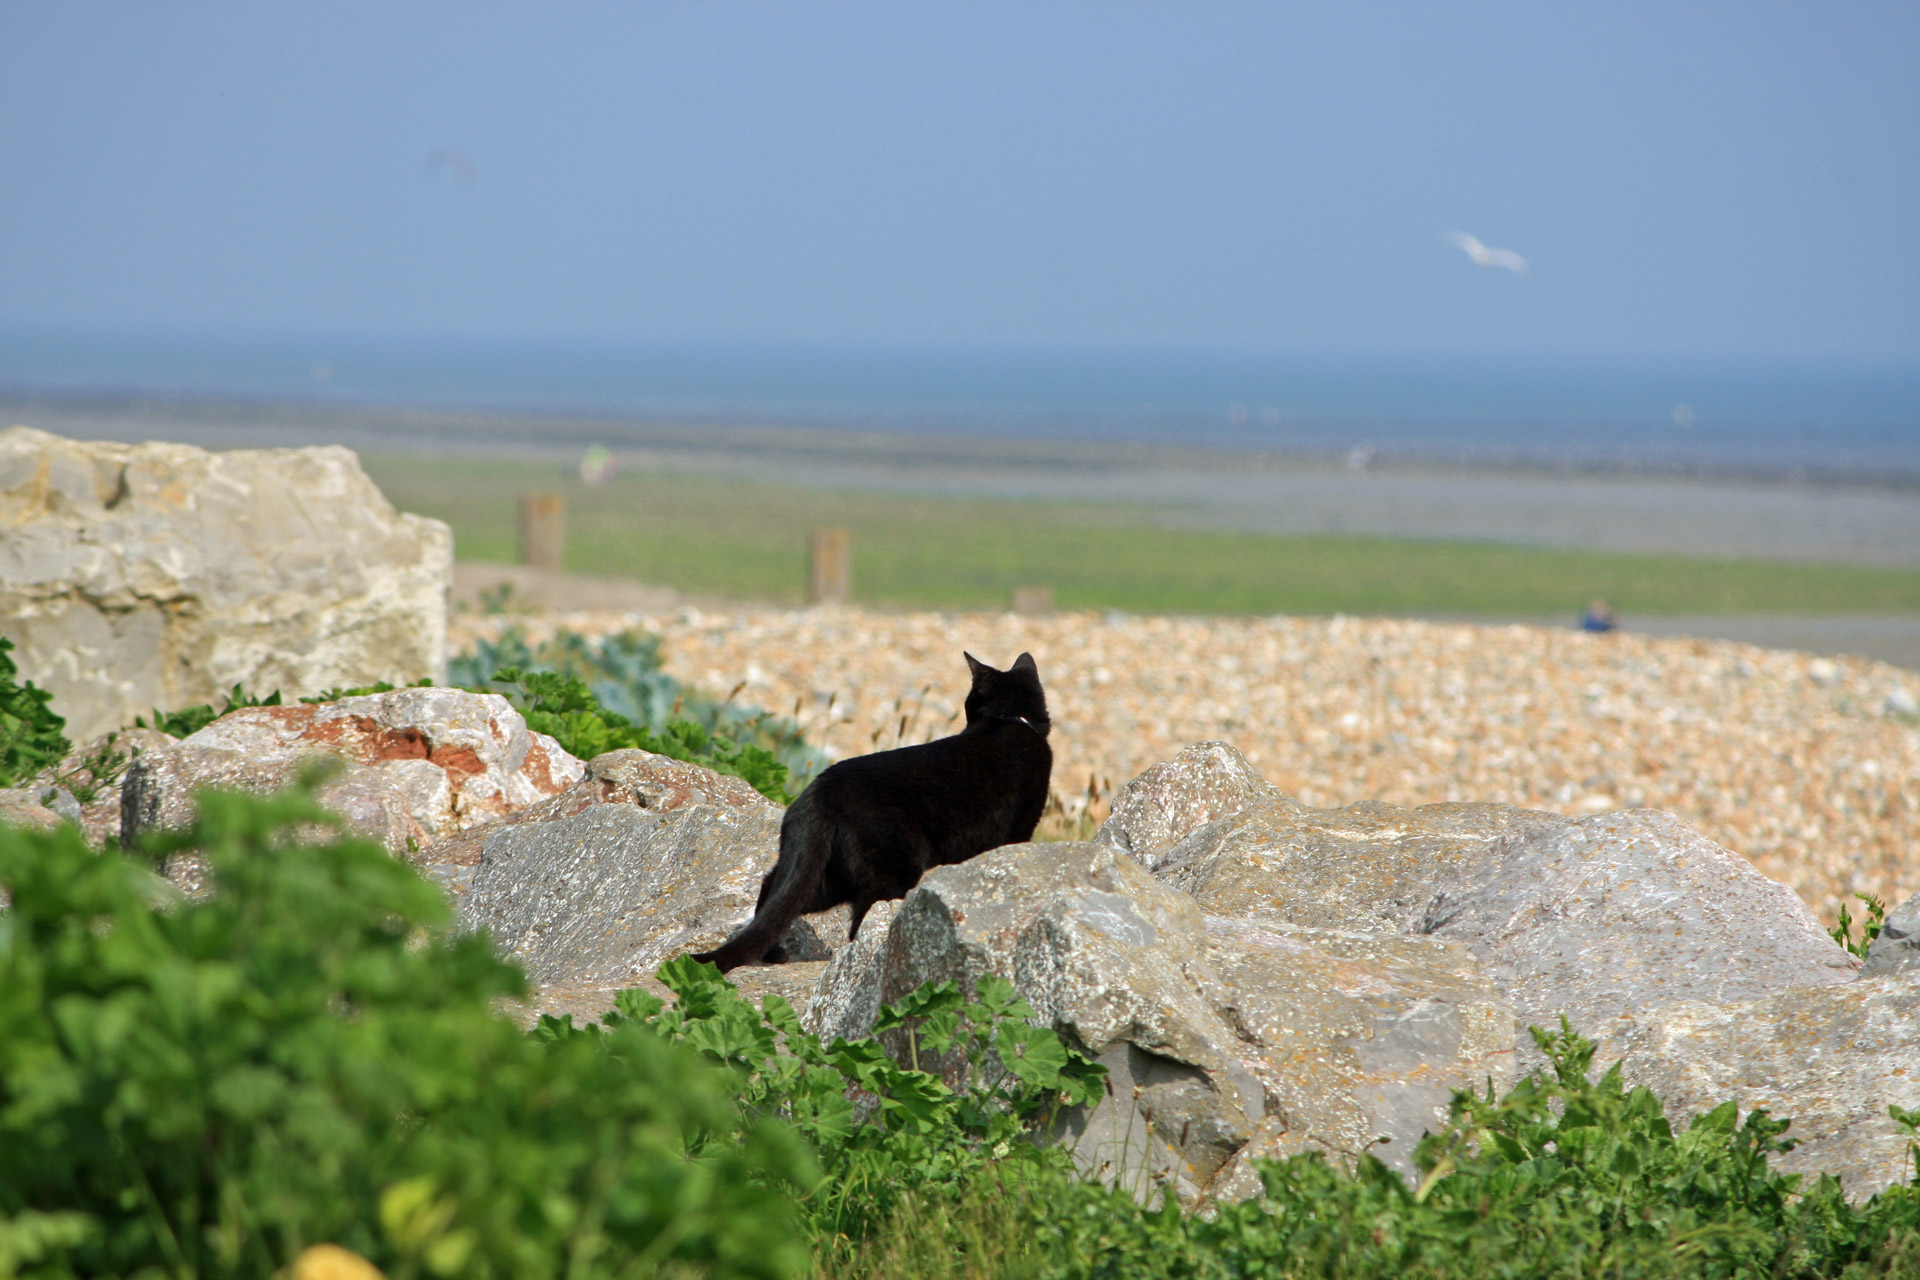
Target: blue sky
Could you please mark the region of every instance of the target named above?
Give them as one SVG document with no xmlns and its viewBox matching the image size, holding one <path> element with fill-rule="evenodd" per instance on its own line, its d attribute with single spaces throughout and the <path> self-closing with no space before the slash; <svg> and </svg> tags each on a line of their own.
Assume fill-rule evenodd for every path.
<svg viewBox="0 0 1920 1280">
<path fill-rule="evenodd" d="M 789 341 L 1222 346 L 1293 351 L 1532 353 L 1920 362 L 1920 6 L 1860 4 L 727 4 L 112 4 L 0 2 L 0 326 L 13 328 Z M 1476 268 L 1441 236 L 1454 227 L 1527 255 L 1529 275 Z"/>
</svg>

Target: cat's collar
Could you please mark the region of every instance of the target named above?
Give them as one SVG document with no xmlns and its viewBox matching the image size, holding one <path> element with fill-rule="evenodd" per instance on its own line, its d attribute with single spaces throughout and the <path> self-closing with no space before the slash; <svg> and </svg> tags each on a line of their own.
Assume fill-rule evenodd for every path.
<svg viewBox="0 0 1920 1280">
<path fill-rule="evenodd" d="M 988 718 L 1019 723 L 1025 726 L 1043 738 L 1047 737 L 1051 722 L 1044 728 L 1036 724 L 1026 716 L 989 713 Z"/>
</svg>

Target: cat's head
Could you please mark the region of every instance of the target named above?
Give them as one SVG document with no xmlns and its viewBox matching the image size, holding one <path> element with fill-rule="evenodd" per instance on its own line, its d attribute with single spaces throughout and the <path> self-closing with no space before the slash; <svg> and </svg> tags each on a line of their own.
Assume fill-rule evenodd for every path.
<svg viewBox="0 0 1920 1280">
<path fill-rule="evenodd" d="M 1021 720 L 1045 737 L 1050 729 L 1050 721 L 1035 662 L 1030 653 L 1023 652 L 1006 671 L 1001 671 L 981 662 L 969 653 L 964 654 L 972 675 L 972 684 L 964 704 L 967 725 L 971 726 L 984 719 Z"/>
</svg>

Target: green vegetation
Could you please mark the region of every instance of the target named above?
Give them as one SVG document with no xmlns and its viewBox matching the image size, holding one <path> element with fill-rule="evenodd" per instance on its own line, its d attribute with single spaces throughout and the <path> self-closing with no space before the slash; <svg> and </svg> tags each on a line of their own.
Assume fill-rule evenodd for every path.
<svg viewBox="0 0 1920 1280">
<path fill-rule="evenodd" d="M 0 1276 L 271 1277 L 314 1243 L 341 1244 L 399 1277 L 984 1277 L 1062 1280 L 1230 1280 L 1255 1276 L 1438 1280 L 1909 1276 L 1920 1266 L 1920 1190 L 1902 1185 L 1854 1207 L 1834 1180 L 1775 1174 L 1768 1159 L 1790 1147 L 1786 1121 L 1724 1104 L 1676 1134 L 1650 1092 L 1624 1088 L 1618 1067 L 1592 1079 L 1593 1046 L 1567 1028 L 1534 1035 L 1554 1069 L 1501 1095 L 1457 1094 L 1449 1123 L 1419 1144 L 1410 1181 L 1368 1157 L 1349 1173 L 1311 1155 L 1260 1166 L 1265 1195 L 1201 1218 L 1081 1179 L 1061 1150 L 1028 1139 L 1105 1094 L 1103 1072 L 1043 1027 L 1005 981 L 983 979 L 970 1001 L 951 983 L 925 987 L 881 1013 L 874 1038 L 822 1045 L 777 996 L 756 1010 L 710 967 L 676 959 L 658 974 L 676 1000 L 625 991 L 600 1027 L 547 1018 L 528 1036 L 496 1011 L 525 984 L 480 938 L 451 936 L 440 891 L 372 843 L 347 837 L 306 793 L 263 798 L 204 793 L 194 830 L 148 837 L 137 858 L 89 850 L 76 832 L 0 829 L 0 886 L 12 900 L 0 923 Z M 145 868 L 187 847 L 207 855 L 220 891 L 204 902 L 181 902 Z M 1896 1121 L 1920 1130 L 1920 1113 L 1893 1110 Z"/>
<path fill-rule="evenodd" d="M 1909 569 L 1566 551 L 1505 545 L 1336 536 L 1287 536 L 1169 528 L 1166 509 L 1033 501 L 991 501 L 820 491 L 662 472 L 627 474 L 590 488 L 552 466 L 511 461 L 367 457 L 363 464 L 397 506 L 449 521 L 461 559 L 509 563 L 514 557 L 518 494 L 527 489 L 561 490 L 567 495 L 568 568 L 737 598 L 795 602 L 805 586 L 807 535 L 816 525 L 846 526 L 854 537 L 854 592 L 863 603 L 914 608 L 1005 608 L 1015 583 L 1050 583 L 1060 608 L 1107 608 L 1156 613 L 1437 613 L 1494 616 L 1576 615 L 1597 594 L 1623 612 L 1643 615 L 1753 612 L 1899 614 L 1920 613 L 1920 572 Z"/>
<path fill-rule="evenodd" d="M 18 669 L 8 653 L 14 647 L 11 641 L 0 636 L 0 788 L 21 785 L 43 769 L 60 763 L 71 746 L 64 735 L 65 721 L 50 706 L 51 695 L 28 682 L 18 683 Z"/>
<path fill-rule="evenodd" d="M 749 1116 L 734 1103 L 726 1079 L 687 1049 L 635 1026 L 596 1039 L 539 1044 L 493 1013 L 494 1000 L 523 992 L 524 980 L 478 937 L 448 937 L 440 891 L 372 842 L 341 838 L 305 847 L 294 834 L 335 820 L 300 793 L 264 800 L 206 792 L 196 829 L 156 840 L 147 857 L 190 846 L 207 855 L 222 890 L 211 901 L 156 909 L 162 886 L 132 858 L 89 850 L 77 832 L 0 831 L 0 883 L 13 899 L 0 927 L 0 1275 L 270 1277 L 310 1244 L 333 1241 L 375 1260 L 392 1276 L 616 1276 L 677 1264 L 734 1277 L 791 1277 L 807 1263 L 792 1195 L 818 1181 L 814 1161 L 786 1125 Z"/>
<path fill-rule="evenodd" d="M 1864 959 L 1885 925 L 1886 903 L 1876 895 L 1868 894 L 1855 894 L 1856 898 L 1866 906 L 1866 918 L 1860 922 L 1861 930 L 1858 940 L 1852 936 L 1854 921 L 1845 903 L 1840 906 L 1837 926 L 1828 931 L 1836 943 L 1851 954 Z"/>
<path fill-rule="evenodd" d="M 562 631 L 536 649 L 511 630 L 496 642 L 481 641 L 473 652 L 457 656 L 450 665 L 450 680 L 464 687 L 503 693 L 525 715 L 530 726 L 555 738 L 568 752 L 583 760 L 616 748 L 639 748 L 740 777 L 777 803 L 786 804 L 825 763 L 825 757 L 802 740 L 798 726 L 760 710 L 713 698 L 685 687 L 661 669 L 658 637 L 632 630 L 592 642 L 576 633 Z"/>
</svg>

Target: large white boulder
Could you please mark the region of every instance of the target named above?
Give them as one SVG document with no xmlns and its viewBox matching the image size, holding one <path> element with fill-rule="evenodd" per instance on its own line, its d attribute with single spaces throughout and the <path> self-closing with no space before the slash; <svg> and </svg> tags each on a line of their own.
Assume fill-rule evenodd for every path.
<svg viewBox="0 0 1920 1280">
<path fill-rule="evenodd" d="M 0 632 L 14 641 L 22 676 L 51 691 L 72 739 L 84 740 L 127 724 L 142 713 L 212 702 L 235 684 L 294 697 L 382 681 L 403 683 L 444 674 L 452 539 L 443 522 L 396 512 L 346 448 L 212 451 L 182 444 L 77 442 L 24 426 L 0 431 Z"/>
</svg>

